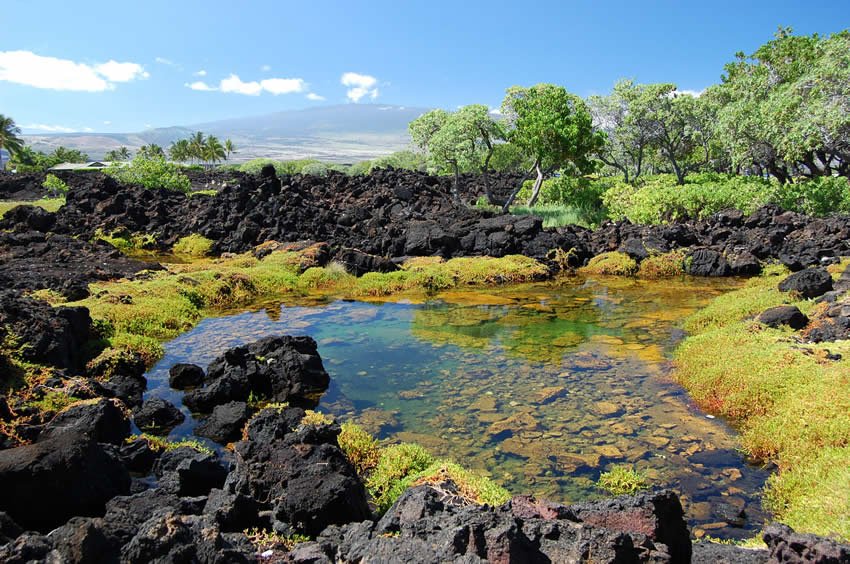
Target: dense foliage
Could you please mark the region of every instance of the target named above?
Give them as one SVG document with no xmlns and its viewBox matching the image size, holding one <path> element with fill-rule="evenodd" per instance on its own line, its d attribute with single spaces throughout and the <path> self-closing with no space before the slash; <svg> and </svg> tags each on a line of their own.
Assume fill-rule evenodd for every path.
<svg viewBox="0 0 850 564">
<path fill-rule="evenodd" d="M 106 173 L 122 182 L 130 184 L 139 184 L 150 189 L 156 189 L 160 188 L 185 192 L 189 192 L 191 188 L 191 182 L 181 171 L 181 166 L 168 162 L 163 158 L 146 158 L 142 156 L 136 156 L 129 166 L 114 165 L 107 169 Z"/>
</svg>

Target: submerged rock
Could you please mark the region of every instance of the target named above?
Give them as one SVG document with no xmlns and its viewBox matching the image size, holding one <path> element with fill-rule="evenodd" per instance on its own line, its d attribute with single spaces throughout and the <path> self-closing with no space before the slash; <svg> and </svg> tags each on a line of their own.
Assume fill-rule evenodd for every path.
<svg viewBox="0 0 850 564">
<path fill-rule="evenodd" d="M 172 403 L 160 398 L 154 398 L 144 402 L 141 408 L 136 411 L 134 415 L 134 421 L 141 431 L 159 435 L 165 434 L 185 420 L 185 415 L 176 407 Z"/>
<path fill-rule="evenodd" d="M 215 406 L 235 401 L 244 403 L 252 393 L 255 398 L 307 407 L 317 406 L 319 396 L 327 389 L 330 379 L 318 354 L 316 342 L 312 338 L 284 336 L 264 338 L 252 344 L 231 349 L 215 360 L 208 367 L 205 386 L 187 393 L 184 397 L 184 403 L 195 412 L 210 413 Z"/>
<path fill-rule="evenodd" d="M 185 389 L 199 386 L 203 383 L 204 377 L 204 372 L 202 368 L 193 364 L 184 364 L 180 363 L 171 367 L 169 371 L 169 386 L 176 389 Z"/>
</svg>

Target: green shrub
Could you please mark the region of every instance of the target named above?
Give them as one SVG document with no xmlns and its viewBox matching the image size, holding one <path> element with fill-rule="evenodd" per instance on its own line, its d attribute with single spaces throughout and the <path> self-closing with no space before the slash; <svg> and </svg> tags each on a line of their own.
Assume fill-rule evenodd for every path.
<svg viewBox="0 0 850 564">
<path fill-rule="evenodd" d="M 173 247 L 173 252 L 176 254 L 194 257 L 202 257 L 208 255 L 213 245 L 213 241 L 198 234 L 192 234 L 181 238 L 177 241 Z"/>
<path fill-rule="evenodd" d="M 166 189 L 188 193 L 191 188 L 191 183 L 188 177 L 183 174 L 179 165 L 167 162 L 163 157 L 147 158 L 136 156 L 128 167 L 115 164 L 109 167 L 105 172 L 119 181 L 128 184 L 138 184 L 150 189 Z"/>
<path fill-rule="evenodd" d="M 380 455 L 379 442 L 368 433 L 361 427 L 351 422 L 344 422 L 341 426 L 341 432 L 338 438 L 338 442 L 341 449 L 357 471 L 360 476 L 364 476 L 377 466 Z"/>
<path fill-rule="evenodd" d="M 597 484 L 598 487 L 609 492 L 614 495 L 633 494 L 642 489 L 646 489 L 648 486 L 647 478 L 644 474 L 630 467 L 619 465 L 615 465 L 608 471 L 601 474 Z"/>
<path fill-rule="evenodd" d="M 410 484 L 404 480 L 424 470 L 435 461 L 433 457 L 417 444 L 402 443 L 389 446 L 381 451 L 377 464 L 367 480 L 367 487 L 374 500 L 379 513 L 385 513 Z"/>
<path fill-rule="evenodd" d="M 47 174 L 42 186 L 48 191 L 49 196 L 54 198 L 63 197 L 68 193 L 68 186 L 63 180 L 52 174 Z"/>
<path fill-rule="evenodd" d="M 264 166 L 270 164 L 274 166 L 278 175 L 292 175 L 302 173 L 303 168 L 311 164 L 322 164 L 314 159 L 282 160 L 278 160 L 266 158 L 258 158 L 242 163 L 238 168 L 239 171 L 251 174 L 258 174 Z"/>
<path fill-rule="evenodd" d="M 831 213 L 850 213 L 850 180 L 843 177 L 824 177 L 787 184 L 778 187 L 775 193 L 775 203 L 786 209 L 802 212 L 810 215 L 821 216 Z"/>
<path fill-rule="evenodd" d="M 612 219 L 626 219 L 639 224 L 657 224 L 686 218 L 701 219 L 728 208 L 735 208 L 749 214 L 759 207 L 773 201 L 778 184 L 758 177 L 732 176 L 705 173 L 689 175 L 684 186 L 677 185 L 675 175 L 659 175 L 643 178 L 640 185 L 636 186 L 620 181 L 613 183 L 600 198 Z"/>
<path fill-rule="evenodd" d="M 299 172 L 303 175 L 318 176 L 323 177 L 328 175 L 329 169 L 327 165 L 323 163 L 317 162 L 312 162 L 303 166 Z"/>
</svg>

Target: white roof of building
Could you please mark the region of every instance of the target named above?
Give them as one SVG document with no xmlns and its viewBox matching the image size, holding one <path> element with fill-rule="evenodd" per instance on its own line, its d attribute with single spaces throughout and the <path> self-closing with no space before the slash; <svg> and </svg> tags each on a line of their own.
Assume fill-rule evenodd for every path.
<svg viewBox="0 0 850 564">
<path fill-rule="evenodd" d="M 92 161 L 84 163 L 61 163 L 49 169 L 50 170 L 74 170 L 90 168 L 105 168 L 110 166 L 114 163 L 111 161 Z"/>
</svg>

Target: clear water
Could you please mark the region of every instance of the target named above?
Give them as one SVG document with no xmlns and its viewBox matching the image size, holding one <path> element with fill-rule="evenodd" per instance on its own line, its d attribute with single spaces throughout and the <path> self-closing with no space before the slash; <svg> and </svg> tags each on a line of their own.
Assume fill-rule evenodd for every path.
<svg viewBox="0 0 850 564">
<path fill-rule="evenodd" d="M 721 420 L 709 417 L 694 406 L 683 389 L 670 379 L 670 353 L 681 334 L 680 321 L 736 282 L 703 280 L 650 282 L 617 279 L 595 280 L 573 279 L 567 282 L 441 294 L 420 302 L 373 303 L 312 298 L 204 320 L 195 329 L 166 344 L 166 356 L 149 372 L 149 396 L 162 396 L 180 406 L 182 394 L 167 387 L 168 368 L 179 361 L 205 366 L 226 349 L 273 334 L 307 334 L 315 338 L 332 383 L 319 408 L 343 419 L 353 419 L 384 440 L 419 442 L 433 453 L 483 471 L 514 493 L 530 493 L 564 503 L 605 496 L 595 485 L 600 473 L 616 464 L 629 464 L 645 473 L 652 484 L 674 488 L 682 497 L 690 523 L 711 536 L 738 538 L 752 536 L 765 519 L 758 498 L 768 472 L 744 460 L 736 433 Z M 190 435 L 197 422 L 190 417 L 172 436 Z"/>
</svg>

